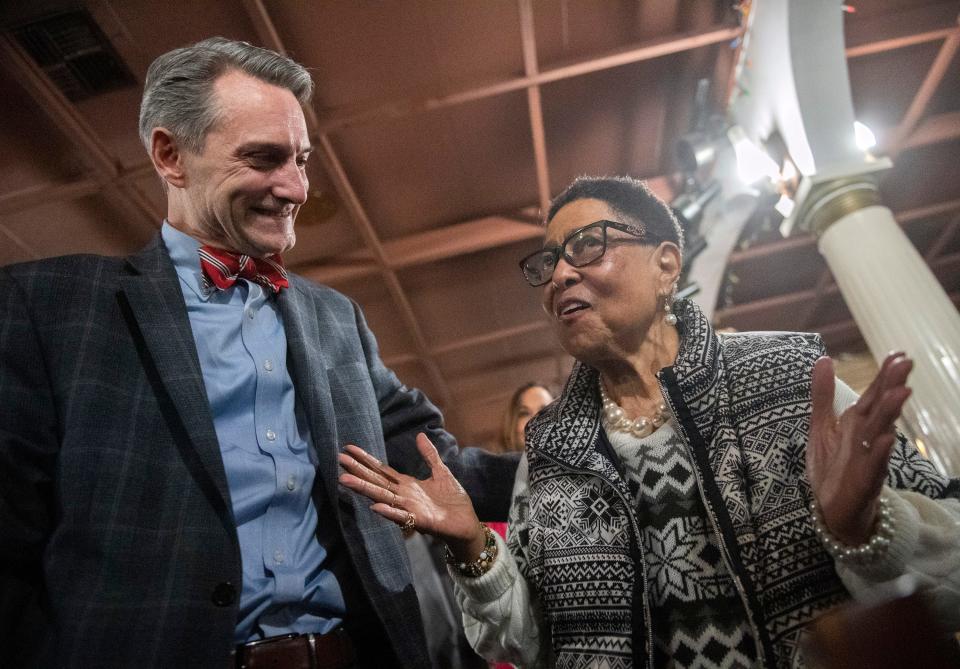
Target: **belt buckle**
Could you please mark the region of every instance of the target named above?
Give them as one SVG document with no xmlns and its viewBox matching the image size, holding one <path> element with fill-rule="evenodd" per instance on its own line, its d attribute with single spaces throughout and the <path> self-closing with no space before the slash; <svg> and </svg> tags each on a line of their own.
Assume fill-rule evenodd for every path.
<svg viewBox="0 0 960 669">
<path fill-rule="evenodd" d="M 244 643 L 237 648 L 235 669 L 247 669 L 251 654 L 257 649 L 268 646 L 276 642 L 287 641 L 299 637 L 300 633 L 290 633 L 271 637 Z"/>
</svg>

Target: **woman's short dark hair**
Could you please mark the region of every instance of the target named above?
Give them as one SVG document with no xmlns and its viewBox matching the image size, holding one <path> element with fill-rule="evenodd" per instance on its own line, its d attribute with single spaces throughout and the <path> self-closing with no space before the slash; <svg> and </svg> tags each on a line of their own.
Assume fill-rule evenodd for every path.
<svg viewBox="0 0 960 669">
<path fill-rule="evenodd" d="M 596 199 L 604 202 L 627 222 L 644 226 L 651 236 L 660 241 L 671 241 L 683 251 L 683 233 L 678 221 L 667 204 L 657 197 L 644 182 L 628 176 L 579 176 L 552 200 L 546 221 L 550 222 L 561 208 L 570 202 L 581 199 Z"/>
</svg>

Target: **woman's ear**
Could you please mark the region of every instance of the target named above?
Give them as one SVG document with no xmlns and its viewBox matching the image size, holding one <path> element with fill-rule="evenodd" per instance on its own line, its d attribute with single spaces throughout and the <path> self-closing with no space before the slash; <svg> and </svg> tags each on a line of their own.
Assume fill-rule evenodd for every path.
<svg viewBox="0 0 960 669">
<path fill-rule="evenodd" d="M 182 189 L 186 184 L 186 173 L 184 167 L 183 152 L 174 136 L 167 128 L 157 127 L 151 131 L 151 159 L 159 176 L 168 184 Z"/>
<path fill-rule="evenodd" d="M 679 279 L 682 267 L 682 261 L 680 249 L 677 245 L 671 242 L 662 242 L 659 246 L 656 252 L 656 258 L 657 266 L 660 272 L 661 286 L 662 292 L 672 292 L 671 288 Z"/>
</svg>

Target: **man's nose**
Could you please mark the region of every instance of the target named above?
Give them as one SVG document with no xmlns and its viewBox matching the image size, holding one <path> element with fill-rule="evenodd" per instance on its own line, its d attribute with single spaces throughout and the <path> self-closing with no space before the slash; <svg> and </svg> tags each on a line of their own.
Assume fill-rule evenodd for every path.
<svg viewBox="0 0 960 669">
<path fill-rule="evenodd" d="M 306 202 L 309 184 L 304 168 L 292 159 L 275 173 L 277 179 L 271 192 L 276 198 L 289 201 L 299 206 Z"/>
</svg>

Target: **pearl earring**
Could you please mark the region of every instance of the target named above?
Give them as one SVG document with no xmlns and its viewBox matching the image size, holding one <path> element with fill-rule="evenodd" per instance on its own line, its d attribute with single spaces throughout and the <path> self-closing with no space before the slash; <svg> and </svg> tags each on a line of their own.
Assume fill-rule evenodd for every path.
<svg viewBox="0 0 960 669">
<path fill-rule="evenodd" d="M 672 311 L 670 304 L 670 296 L 667 296 L 664 306 L 665 315 L 664 320 L 665 323 L 670 326 L 675 326 L 678 320 L 676 315 Z"/>
</svg>

